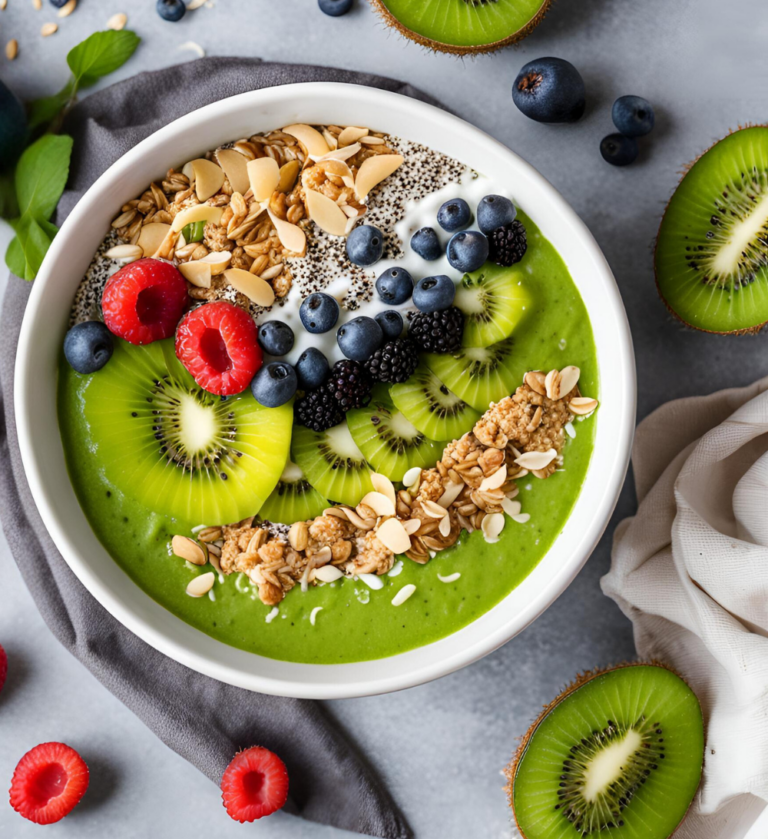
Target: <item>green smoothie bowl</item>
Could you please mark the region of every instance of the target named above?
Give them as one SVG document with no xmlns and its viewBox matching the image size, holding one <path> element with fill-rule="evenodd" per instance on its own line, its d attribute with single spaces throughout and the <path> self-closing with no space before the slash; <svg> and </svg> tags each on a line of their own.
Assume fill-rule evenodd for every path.
<svg viewBox="0 0 768 839">
<path fill-rule="evenodd" d="M 349 84 L 296 84 L 239 95 L 197 110 L 158 131 L 113 164 L 85 194 L 63 225 L 34 284 L 18 345 L 15 405 L 23 463 L 34 499 L 53 540 L 78 578 L 109 612 L 153 647 L 201 673 L 258 692 L 309 698 L 340 698 L 387 692 L 429 681 L 479 659 L 523 630 L 563 592 L 593 551 L 613 511 L 627 468 L 635 414 L 635 375 L 630 334 L 615 280 L 589 231 L 552 187 L 517 155 L 456 117 L 407 97 Z"/>
</svg>

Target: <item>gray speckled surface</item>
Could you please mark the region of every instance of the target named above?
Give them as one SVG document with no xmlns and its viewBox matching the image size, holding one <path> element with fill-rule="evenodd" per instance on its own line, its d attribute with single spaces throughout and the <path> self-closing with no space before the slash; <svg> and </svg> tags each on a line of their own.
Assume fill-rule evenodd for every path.
<svg viewBox="0 0 768 839">
<path fill-rule="evenodd" d="M 62 84 L 65 51 L 120 10 L 145 41 L 137 54 L 116 78 L 190 58 L 176 46 L 193 39 L 211 54 L 236 54 L 346 66 L 408 79 L 521 154 L 551 180 L 592 229 L 612 265 L 629 312 L 638 359 L 640 417 L 670 398 L 749 382 L 768 373 L 767 337 L 726 339 L 683 331 L 667 316 L 652 287 L 651 248 L 661 212 L 682 165 L 737 123 L 765 121 L 765 44 L 768 26 L 763 0 L 731 0 L 726 8 L 712 0 L 560 0 L 542 26 L 520 48 L 470 61 L 430 55 L 385 30 L 362 0 L 349 17 L 333 20 L 318 13 L 314 0 L 218 0 L 173 26 L 157 19 L 152 0 L 82 0 L 54 37 L 43 40 L 38 33 L 43 23 L 55 18 L 46 0 L 43 11 L 34 11 L 29 0 L 11 0 L 0 16 L 0 41 L 18 37 L 21 56 L 11 65 L 0 58 L 0 77 L 26 98 L 51 92 Z M 632 656 L 631 626 L 599 591 L 599 578 L 609 565 L 610 532 L 570 589 L 528 630 L 482 662 L 433 684 L 390 696 L 331 703 L 340 722 L 354 735 L 386 779 L 420 839 L 501 838 L 511 836 L 499 772 L 538 707 L 578 670 Z M 31 746 L 46 739 L 63 739 L 86 752 L 93 771 L 91 790 L 78 811 L 52 830 L 61 837 L 232 836 L 252 832 L 275 839 L 330 839 L 342 833 L 279 815 L 253 828 L 240 828 L 226 819 L 213 784 L 165 747 L 51 638 L 24 588 L 4 543 L 0 538 L 0 637 L 12 660 L 12 674 L 0 700 L 0 788 L 6 789 L 16 760 Z M 588 113 L 577 126 L 548 127 L 527 121 L 513 108 L 508 90 L 523 61 L 549 54 L 570 59 L 583 71 L 589 93 Z M 596 145 L 610 129 L 610 104 L 623 93 L 645 94 L 657 107 L 657 128 L 636 165 L 620 171 L 603 164 Z M 37 834 L 11 811 L 4 793 L 0 800 L 0 835 L 13 839 Z M 632 512 L 633 492 L 625 488 L 615 520 Z"/>
</svg>

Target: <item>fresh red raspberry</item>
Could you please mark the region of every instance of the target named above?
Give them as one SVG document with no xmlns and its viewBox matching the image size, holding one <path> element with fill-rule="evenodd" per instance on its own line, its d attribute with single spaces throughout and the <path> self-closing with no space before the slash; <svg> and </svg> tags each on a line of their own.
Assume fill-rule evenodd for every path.
<svg viewBox="0 0 768 839">
<path fill-rule="evenodd" d="M 6 680 L 8 668 L 8 662 L 7 655 L 1 644 L 0 646 L 0 689 L 1 691 Z"/>
<path fill-rule="evenodd" d="M 289 782 L 288 773 L 282 760 L 275 754 L 265 748 L 256 746 L 239 752 L 225 770 L 221 784 L 223 802 L 228 814 L 240 823 L 253 821 L 269 815 L 282 808 L 287 801 Z"/>
<path fill-rule="evenodd" d="M 76 750 L 62 743 L 51 742 L 38 745 L 24 755 L 15 769 L 10 790 L 10 802 L 12 807 L 26 819 L 41 825 L 54 823 L 65 817 L 80 801 L 87 789 L 89 781 L 89 769 Z"/>
<path fill-rule="evenodd" d="M 257 328 L 251 316 L 242 309 L 228 302 L 220 301 L 205 304 L 189 312 L 180 323 L 177 331 L 175 348 L 177 356 L 201 388 L 216 395 L 231 395 L 240 393 L 247 388 L 262 363 L 262 353 L 257 341 Z"/>
<path fill-rule="evenodd" d="M 105 323 L 111 332 L 133 344 L 146 344 L 172 336 L 189 300 L 185 280 L 175 266 L 170 263 L 150 258 L 145 258 L 126 265 L 110 278 L 105 287 L 102 298 L 102 307 Z"/>
</svg>

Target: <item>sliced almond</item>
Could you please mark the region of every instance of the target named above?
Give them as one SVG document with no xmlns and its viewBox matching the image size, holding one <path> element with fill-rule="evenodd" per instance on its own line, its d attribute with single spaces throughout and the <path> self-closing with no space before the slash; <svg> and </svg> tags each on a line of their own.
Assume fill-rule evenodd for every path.
<svg viewBox="0 0 768 839">
<path fill-rule="evenodd" d="M 189 179 L 191 185 L 194 185 L 195 174 L 194 172 L 193 161 L 188 161 L 182 168 L 182 174 Z"/>
<path fill-rule="evenodd" d="M 492 543 L 497 541 L 505 525 L 505 519 L 503 514 L 499 513 L 492 513 L 484 516 L 481 526 L 486 541 Z"/>
<path fill-rule="evenodd" d="M 41 33 L 42 37 L 48 37 L 54 34 L 58 31 L 58 24 L 50 22 L 44 24 L 41 29 Z"/>
<path fill-rule="evenodd" d="M 189 583 L 186 589 L 187 594 L 194 597 L 202 597 L 208 593 L 213 587 L 215 580 L 215 576 L 214 572 L 207 572 L 207 573 L 197 576 Z"/>
<path fill-rule="evenodd" d="M 204 288 L 211 288 L 212 272 L 211 265 L 202 261 L 190 261 L 188 262 L 179 264 L 178 268 L 183 277 L 189 282 L 197 287 Z"/>
<path fill-rule="evenodd" d="M 374 528 L 376 522 L 375 519 L 364 519 L 354 510 L 344 507 L 346 508 L 342 508 L 348 520 L 357 528 L 368 531 Z"/>
<path fill-rule="evenodd" d="M 294 186 L 296 182 L 300 168 L 300 164 L 298 160 L 291 160 L 284 164 L 279 171 L 279 180 L 276 188 L 278 192 L 285 193 L 289 192 Z"/>
<path fill-rule="evenodd" d="M 368 129 L 351 126 L 348 126 L 342 130 L 338 138 L 338 146 L 341 147 L 348 146 L 358 142 L 363 137 L 368 136 Z"/>
<path fill-rule="evenodd" d="M 405 487 L 410 487 L 420 481 L 422 469 L 419 467 L 413 467 L 404 474 L 403 483 Z"/>
<path fill-rule="evenodd" d="M 410 598 L 416 590 L 416 586 L 412 584 L 407 584 L 400 589 L 391 601 L 393 606 L 400 606 Z"/>
<path fill-rule="evenodd" d="M 188 11 L 196 10 L 202 6 L 210 0 L 187 0 L 186 7 Z"/>
<path fill-rule="evenodd" d="M 314 574 L 315 579 L 321 582 L 330 583 L 335 581 L 344 576 L 342 571 L 338 567 L 331 565 L 326 565 L 319 568 L 315 569 Z"/>
<path fill-rule="evenodd" d="M 294 137 L 303 145 L 306 150 L 307 154 L 321 156 L 327 154 L 330 150 L 326 142 L 321 133 L 309 125 L 305 124 L 292 124 L 282 129 L 284 133 Z"/>
<path fill-rule="evenodd" d="M 580 374 L 580 369 L 575 366 L 567 366 L 560 371 L 560 380 L 559 385 L 561 398 L 570 393 L 576 386 L 579 380 Z"/>
<path fill-rule="evenodd" d="M 568 422 L 564 427 L 564 429 L 569 437 L 573 440 L 576 436 L 576 430 L 572 422 Z"/>
<path fill-rule="evenodd" d="M 440 519 L 447 516 L 447 510 L 433 501 L 429 500 L 426 500 L 421 503 L 422 509 L 425 514 L 431 518 Z"/>
<path fill-rule="evenodd" d="M 343 160 L 326 158 L 320 161 L 317 165 L 320 169 L 328 174 L 334 175 L 343 179 L 348 178 L 353 179 L 353 174 L 347 163 Z M 352 179 L 350 185 L 354 184 Z"/>
<path fill-rule="evenodd" d="M 403 526 L 406 532 L 409 536 L 413 535 L 420 529 L 421 525 L 421 521 L 418 519 L 409 519 L 403 522 Z"/>
<path fill-rule="evenodd" d="M 172 232 L 172 226 L 167 224 L 154 222 L 143 226 L 140 231 L 139 237 L 137 244 L 142 250 L 144 256 L 151 257 L 158 251 L 169 232 Z"/>
<path fill-rule="evenodd" d="M 127 261 L 132 261 L 143 257 L 143 251 L 142 246 L 130 244 L 121 244 L 107 250 L 105 256 L 111 259 Z"/>
<path fill-rule="evenodd" d="M 366 145 L 376 145 L 385 144 L 385 139 L 381 138 L 370 135 L 367 135 L 361 138 L 360 142 Z"/>
<path fill-rule="evenodd" d="M 218 162 L 225 174 L 234 191 L 244 195 L 250 187 L 250 181 L 247 168 L 247 159 L 241 154 L 233 149 L 219 149 L 215 155 Z"/>
<path fill-rule="evenodd" d="M 545 375 L 542 371 L 530 371 L 525 374 L 524 379 L 524 383 L 536 393 L 542 396 L 546 396 Z"/>
<path fill-rule="evenodd" d="M 359 199 L 364 200 L 371 190 L 400 167 L 405 159 L 400 155 L 376 155 L 365 160 L 358 170 L 355 182 L 355 190 Z"/>
<path fill-rule="evenodd" d="M 189 224 L 201 221 L 207 221 L 215 225 L 219 225 L 223 212 L 223 208 L 219 207 L 215 207 L 205 204 L 200 204 L 189 207 L 177 213 L 173 220 L 172 229 L 176 232 L 180 231 Z"/>
<path fill-rule="evenodd" d="M 67 0 L 69 1 L 63 5 L 56 15 L 60 18 L 64 18 L 69 16 L 75 9 L 77 4 L 77 0 Z"/>
<path fill-rule="evenodd" d="M 269 210 L 268 211 L 269 216 L 276 230 L 281 243 L 286 250 L 296 254 L 302 257 L 306 252 L 306 235 L 302 229 L 296 225 L 280 219 Z"/>
<path fill-rule="evenodd" d="M 260 277 L 265 280 L 269 280 L 275 278 L 281 274 L 285 268 L 284 263 L 276 263 L 276 264 L 261 272 Z"/>
<path fill-rule="evenodd" d="M 377 537 L 382 544 L 395 554 L 402 554 L 411 549 L 411 541 L 401 522 L 395 518 L 389 518 L 381 525 L 376 532 Z"/>
<path fill-rule="evenodd" d="M 270 157 L 262 157 L 247 162 L 247 172 L 251 189 L 256 200 L 260 202 L 268 201 L 279 184 L 280 176 L 280 169 L 278 163 Z"/>
<path fill-rule="evenodd" d="M 215 163 L 209 160 L 201 158 L 192 161 L 192 166 L 195 178 L 195 190 L 198 200 L 203 202 L 217 193 L 221 188 L 224 182 L 225 174 L 223 169 Z"/>
<path fill-rule="evenodd" d="M 335 149 L 320 157 L 311 156 L 318 162 L 324 162 L 332 160 L 345 161 L 352 157 L 360 151 L 361 147 L 358 143 L 346 147 Z"/>
<path fill-rule="evenodd" d="M 501 502 L 501 506 L 505 513 L 511 517 L 518 515 L 521 511 L 521 503 L 506 497 Z"/>
<path fill-rule="evenodd" d="M 520 466 L 531 471 L 544 469 L 550 465 L 557 455 L 556 449 L 552 448 L 545 452 L 533 451 L 524 453 L 515 458 L 515 463 Z"/>
<path fill-rule="evenodd" d="M 395 515 L 395 505 L 391 499 L 384 494 L 379 492 L 374 491 L 366 494 L 363 498 L 361 502 L 371 508 L 378 517 L 385 516 L 391 516 Z"/>
<path fill-rule="evenodd" d="M 546 396 L 552 400 L 557 400 L 561 397 L 560 382 L 560 374 L 558 370 L 553 369 L 545 376 L 545 382 Z"/>
<path fill-rule="evenodd" d="M 394 507 L 396 503 L 396 496 L 395 489 L 391 481 L 384 475 L 377 473 L 371 473 L 371 481 L 375 490 L 384 495 L 389 499 Z"/>
<path fill-rule="evenodd" d="M 445 515 L 440 521 L 438 529 L 441 535 L 446 538 L 450 535 L 451 529 L 451 521 L 449 515 Z"/>
<path fill-rule="evenodd" d="M 118 30 L 116 31 L 122 30 L 125 26 L 127 22 L 127 15 L 123 13 L 117 13 L 112 16 L 107 22 L 107 26 L 109 29 Z"/>
<path fill-rule="evenodd" d="M 599 403 L 596 399 L 588 397 L 576 397 L 570 400 L 568 407 L 573 414 L 581 416 L 585 416 L 593 412 L 598 407 Z"/>
<path fill-rule="evenodd" d="M 530 519 L 530 514 L 526 513 L 520 513 L 517 515 L 511 517 L 516 523 L 523 524 L 527 523 Z"/>
<path fill-rule="evenodd" d="M 312 556 L 313 565 L 320 566 L 329 562 L 332 558 L 332 552 L 330 546 L 325 546 Z"/>
<path fill-rule="evenodd" d="M 305 190 L 305 201 L 309 218 L 323 230 L 333 236 L 344 236 L 346 231 L 347 217 L 335 202 L 322 193 L 312 190 Z"/>
<path fill-rule="evenodd" d="M 443 493 L 437 502 L 440 506 L 447 509 L 458 497 L 464 489 L 464 483 L 451 483 L 453 484 L 448 484 Z"/>
<path fill-rule="evenodd" d="M 506 463 L 503 463 L 497 471 L 491 475 L 483 479 L 480 485 L 479 490 L 483 492 L 500 488 L 507 481 L 507 468 Z"/>
<path fill-rule="evenodd" d="M 275 295 L 271 285 L 260 277 L 242 269 L 229 269 L 222 272 L 227 282 L 259 306 L 268 307 L 274 303 Z"/>
<path fill-rule="evenodd" d="M 358 579 L 373 590 L 379 590 L 383 588 L 384 584 L 380 577 L 375 574 L 369 573 L 363 573 L 358 575 Z"/>
<path fill-rule="evenodd" d="M 322 135 L 327 144 L 330 150 L 334 150 L 338 148 L 338 142 L 337 138 L 326 129 L 323 128 Z"/>
<path fill-rule="evenodd" d="M 208 551 L 205 545 L 185 536 L 177 535 L 172 538 L 171 548 L 174 555 L 197 566 L 204 566 L 208 561 Z"/>
<path fill-rule="evenodd" d="M 197 261 L 210 265 L 212 276 L 220 275 L 226 269 L 230 262 L 232 254 L 228 251 L 214 252 L 209 253 Z"/>
</svg>

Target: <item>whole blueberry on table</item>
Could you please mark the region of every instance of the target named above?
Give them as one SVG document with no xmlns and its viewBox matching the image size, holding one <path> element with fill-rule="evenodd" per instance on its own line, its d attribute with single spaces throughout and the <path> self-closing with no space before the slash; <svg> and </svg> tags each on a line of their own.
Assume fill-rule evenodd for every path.
<svg viewBox="0 0 768 839">
<path fill-rule="evenodd" d="M 452 305 L 455 295 L 455 286 L 452 280 L 446 275 L 438 275 L 436 276 L 423 278 L 417 284 L 414 290 L 413 301 L 415 305 L 421 312 L 430 313 L 440 311 L 448 308 Z"/>
<path fill-rule="evenodd" d="M 57 8 L 62 8 L 69 1 L 67 0 L 49 0 L 52 6 L 53 6 Z"/>
<path fill-rule="evenodd" d="M 283 356 L 290 352 L 294 344 L 294 333 L 289 325 L 281 321 L 274 320 L 267 321 L 259 326 L 257 339 L 259 344 L 264 352 L 270 355 L 277 356 Z"/>
<path fill-rule="evenodd" d="M 516 207 L 510 199 L 500 195 L 491 194 L 484 197 L 477 206 L 477 219 L 480 230 L 486 234 L 515 220 L 517 212 Z"/>
<path fill-rule="evenodd" d="M 402 315 L 397 310 L 386 310 L 376 315 L 374 319 L 380 326 L 386 340 L 393 340 L 399 338 L 402 333 L 404 324 Z"/>
<path fill-rule="evenodd" d="M 157 0 L 156 9 L 161 18 L 170 22 L 176 22 L 180 20 L 184 17 L 186 10 L 185 3 L 181 0 Z"/>
<path fill-rule="evenodd" d="M 327 379 L 330 374 L 330 366 L 324 354 L 316 348 L 310 347 L 301 354 L 295 366 L 299 386 L 302 390 L 309 391 L 314 390 L 322 385 Z"/>
<path fill-rule="evenodd" d="M 338 302 L 328 294 L 321 292 L 316 292 L 309 295 L 301 304 L 299 314 L 302 324 L 307 331 L 314 334 L 324 333 L 333 328 L 338 320 L 340 308 Z"/>
<path fill-rule="evenodd" d="M 103 368 L 111 358 L 114 346 L 113 335 L 102 321 L 85 321 L 77 324 L 70 329 L 65 336 L 64 347 L 65 358 L 75 371 L 82 374 L 91 374 Z"/>
<path fill-rule="evenodd" d="M 513 85 L 512 94 L 514 103 L 523 114 L 536 121 L 547 123 L 561 123 L 577 121 L 583 115 L 586 104 L 586 94 L 584 82 L 577 69 L 569 62 L 563 59 L 551 57 L 545 57 L 528 63 L 521 69 Z"/>
<path fill-rule="evenodd" d="M 601 142 L 600 149 L 603 158 L 609 163 L 616 166 L 621 166 L 628 165 L 634 162 L 638 156 L 639 150 L 638 145 L 635 139 L 618 133 L 614 133 L 605 137 Z"/>
<path fill-rule="evenodd" d="M 477 270 L 484 264 L 488 257 L 489 251 L 489 245 L 487 237 L 479 231 L 464 231 L 455 234 L 449 241 L 447 249 L 447 257 L 450 265 L 457 270 L 465 273 Z"/>
<path fill-rule="evenodd" d="M 625 95 L 615 101 L 612 108 L 612 119 L 619 132 L 629 137 L 637 137 L 647 135 L 654 128 L 655 116 L 653 108 L 647 100 L 641 97 L 633 95 Z"/>
<path fill-rule="evenodd" d="M 354 0 L 318 0 L 318 5 L 321 11 L 327 15 L 332 16 L 341 16 L 350 11 L 354 4 Z"/>
<path fill-rule="evenodd" d="M 279 407 L 289 401 L 295 393 L 298 385 L 296 372 L 292 366 L 286 362 L 276 361 L 263 366 L 256 374 L 251 383 L 251 391 L 257 402 L 266 407 L 273 408 Z"/>
<path fill-rule="evenodd" d="M 468 204 L 464 199 L 458 198 L 446 202 L 441 206 L 438 212 L 437 217 L 438 224 L 447 232 L 456 232 L 466 229 L 472 223 L 472 214 Z"/>
<path fill-rule="evenodd" d="M 353 264 L 364 267 L 372 265 L 379 261 L 383 253 L 384 237 L 381 230 L 371 225 L 362 225 L 353 229 L 347 238 L 346 249 L 348 257 Z"/>
<path fill-rule="evenodd" d="M 22 151 L 27 133 L 27 119 L 23 105 L 13 92 L 4 84 L 0 80 L 0 170 L 11 168 Z"/>
<path fill-rule="evenodd" d="M 359 316 L 340 326 L 337 332 L 337 343 L 342 352 L 346 357 L 355 361 L 365 361 L 382 345 L 384 336 L 380 325 L 372 318 L 365 316 Z"/>
<path fill-rule="evenodd" d="M 413 280 L 411 274 L 405 269 L 398 267 L 391 267 L 384 272 L 376 279 L 376 290 L 380 298 L 385 302 L 392 305 L 400 305 L 411 297 L 413 290 Z"/>
<path fill-rule="evenodd" d="M 436 232 L 432 227 L 425 227 L 416 231 L 413 235 L 410 242 L 412 248 L 419 256 L 428 261 L 433 261 L 438 259 L 443 253 L 443 249 Z"/>
</svg>

